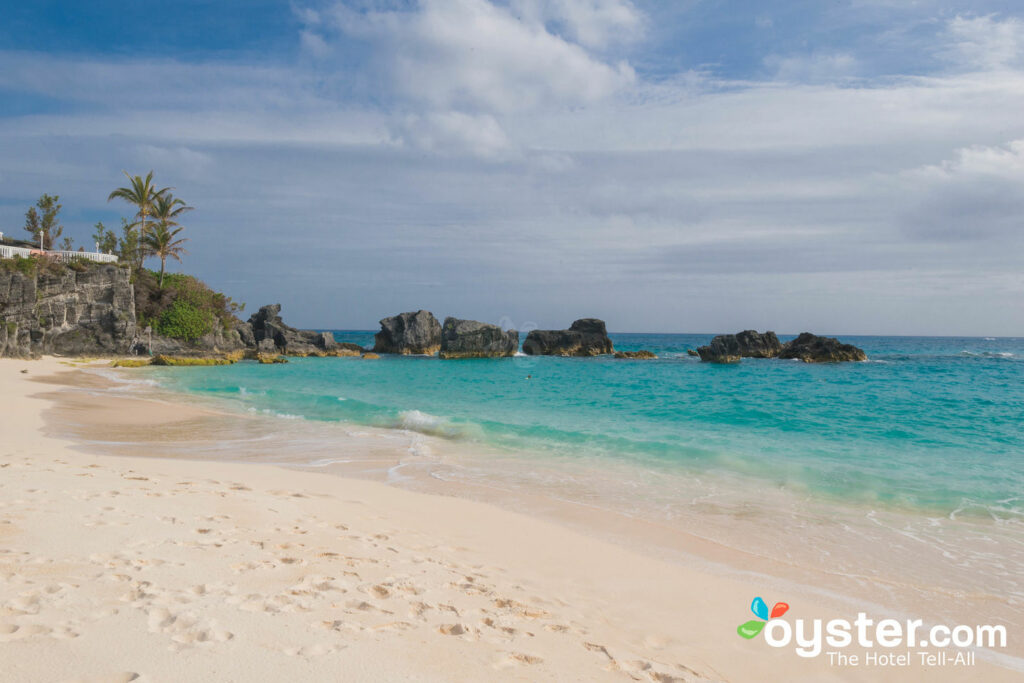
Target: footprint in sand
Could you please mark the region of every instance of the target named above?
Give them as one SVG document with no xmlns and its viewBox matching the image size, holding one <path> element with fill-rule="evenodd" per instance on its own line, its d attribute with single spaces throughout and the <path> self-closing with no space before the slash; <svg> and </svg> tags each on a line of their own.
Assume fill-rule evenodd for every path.
<svg viewBox="0 0 1024 683">
<path fill-rule="evenodd" d="M 494 668 L 501 669 L 516 666 L 541 664 L 544 660 L 540 657 L 518 652 L 511 652 L 495 663 Z"/>
<path fill-rule="evenodd" d="M 325 655 L 344 649 L 345 645 L 338 645 L 322 643 L 315 644 L 301 647 L 293 647 L 285 648 L 281 650 L 284 654 L 291 656 L 307 657 L 317 657 Z"/>
<path fill-rule="evenodd" d="M 3 633 L 0 633 L 0 642 L 23 639 L 38 636 L 43 636 L 50 635 L 53 631 L 48 627 L 36 624 L 31 624 L 22 626 L 10 624 L 3 624 Z"/>
<path fill-rule="evenodd" d="M 455 623 L 451 624 L 443 624 L 438 627 L 438 632 L 443 635 L 460 637 L 464 640 L 474 641 L 479 640 L 480 635 L 478 630 L 464 623 Z"/>
</svg>

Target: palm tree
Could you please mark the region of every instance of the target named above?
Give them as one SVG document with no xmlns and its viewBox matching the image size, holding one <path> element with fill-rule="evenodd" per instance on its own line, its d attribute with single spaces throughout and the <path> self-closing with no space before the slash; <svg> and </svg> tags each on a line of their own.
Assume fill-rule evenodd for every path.
<svg viewBox="0 0 1024 683">
<path fill-rule="evenodd" d="M 155 196 L 152 206 L 151 215 L 154 220 L 166 222 L 168 227 L 178 226 L 179 224 L 176 219 L 182 214 L 193 209 L 182 200 L 174 197 L 168 192 Z M 173 188 L 165 188 L 166 191 Z"/>
<path fill-rule="evenodd" d="M 116 189 L 108 196 L 108 202 L 116 198 L 122 199 L 138 207 L 137 216 L 141 225 L 141 235 L 145 237 L 147 230 L 146 220 L 148 216 L 153 214 L 154 205 L 157 199 L 174 188 L 168 187 L 158 190 L 154 188 L 152 181 L 153 173 L 152 169 L 144 179 L 140 176 L 130 176 L 126 171 L 122 171 L 130 181 L 130 186 Z"/>
<path fill-rule="evenodd" d="M 158 287 L 162 290 L 164 278 L 166 260 L 169 256 L 180 262 L 182 254 L 187 253 L 182 245 L 187 242 L 187 238 L 175 239 L 184 228 L 179 226 L 172 229 L 167 220 L 158 220 L 143 237 L 144 244 L 149 253 L 160 258 L 161 264 Z"/>
</svg>

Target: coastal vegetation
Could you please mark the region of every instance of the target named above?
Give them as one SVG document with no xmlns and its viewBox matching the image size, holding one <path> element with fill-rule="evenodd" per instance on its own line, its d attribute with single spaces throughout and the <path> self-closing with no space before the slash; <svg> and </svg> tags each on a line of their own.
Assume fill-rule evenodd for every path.
<svg viewBox="0 0 1024 683">
<path fill-rule="evenodd" d="M 154 332 L 169 338 L 193 342 L 217 329 L 228 330 L 237 320 L 236 314 L 244 309 L 244 305 L 233 301 L 230 297 L 213 290 L 193 276 L 175 273 L 165 274 L 161 286 L 159 273 L 143 269 L 134 275 L 136 311 L 139 329 L 151 327 Z"/>
<path fill-rule="evenodd" d="M 59 216 L 62 206 L 59 202 L 59 196 L 43 194 L 34 206 L 29 208 L 26 214 L 25 231 L 31 234 L 34 245 L 46 249 L 53 249 L 55 241 L 63 234 L 63 227 L 59 221 Z M 65 246 L 70 250 L 72 244 L 69 238 L 65 238 Z"/>
<path fill-rule="evenodd" d="M 108 197 L 108 202 L 114 199 L 121 199 L 137 207 L 136 222 L 140 227 L 140 235 L 144 238 L 147 233 L 147 217 L 154 213 L 155 206 L 159 198 L 169 193 L 174 188 L 166 187 L 156 191 L 153 181 L 153 171 L 151 170 L 144 179 L 140 175 L 132 176 L 123 170 L 124 175 L 129 179 L 129 185 L 115 189 Z"/>
</svg>

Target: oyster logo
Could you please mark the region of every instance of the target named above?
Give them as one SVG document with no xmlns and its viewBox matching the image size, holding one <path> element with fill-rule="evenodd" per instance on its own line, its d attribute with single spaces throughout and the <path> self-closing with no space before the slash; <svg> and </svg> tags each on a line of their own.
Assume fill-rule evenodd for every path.
<svg viewBox="0 0 1024 683">
<path fill-rule="evenodd" d="M 781 602 L 775 603 L 769 614 L 768 607 L 762 597 L 755 597 L 751 604 L 751 611 L 758 619 L 748 621 L 737 627 L 737 631 L 740 636 L 748 640 L 757 636 L 763 629 L 768 620 L 780 617 L 788 611 L 789 607 L 787 603 Z"/>
</svg>

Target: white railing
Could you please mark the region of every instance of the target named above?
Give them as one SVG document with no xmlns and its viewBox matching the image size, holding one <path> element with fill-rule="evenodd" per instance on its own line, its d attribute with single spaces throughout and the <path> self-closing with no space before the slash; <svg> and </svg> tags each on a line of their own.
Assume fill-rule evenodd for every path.
<svg viewBox="0 0 1024 683">
<path fill-rule="evenodd" d="M 28 257 L 32 255 L 33 250 L 26 248 L 0 245 L 0 258 L 14 258 L 15 256 Z"/>
<path fill-rule="evenodd" d="M 50 257 L 65 263 L 78 259 L 85 259 L 102 263 L 116 263 L 118 260 L 115 255 L 92 252 L 60 251 L 51 251 L 45 253 Z"/>
<path fill-rule="evenodd" d="M 35 255 L 44 255 L 64 263 L 72 262 L 77 259 L 83 259 L 103 263 L 115 263 L 119 260 L 116 255 L 93 252 L 61 251 L 45 251 L 20 247 L 0 245 L 0 258 L 13 258 L 17 256 L 25 258 Z"/>
</svg>

